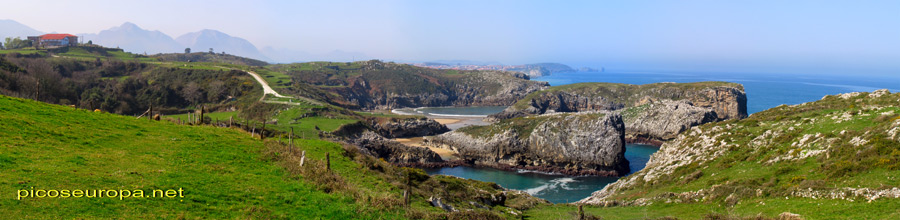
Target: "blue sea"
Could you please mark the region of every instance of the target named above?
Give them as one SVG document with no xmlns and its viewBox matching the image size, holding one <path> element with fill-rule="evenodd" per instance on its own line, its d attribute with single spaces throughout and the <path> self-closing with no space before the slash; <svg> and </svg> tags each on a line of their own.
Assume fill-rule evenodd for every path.
<svg viewBox="0 0 900 220">
<path fill-rule="evenodd" d="M 577 72 L 573 73 L 560 73 L 533 79 L 537 81 L 547 81 L 553 86 L 584 82 L 606 82 L 636 84 L 645 84 L 661 82 L 674 82 L 729 81 L 743 84 L 748 98 L 748 113 L 756 113 L 783 104 L 791 105 L 819 100 L 824 96 L 852 92 L 869 92 L 879 89 L 888 89 L 894 92 L 900 92 L 900 76 L 883 76 L 879 77 L 852 75 L 843 76 L 827 75 L 802 75 L 711 73 L 631 72 Z M 617 180 L 612 177 L 579 177 L 522 171 L 516 172 L 504 171 L 487 168 L 454 167 L 451 168 L 425 169 L 430 174 L 442 174 L 497 183 L 505 188 L 521 190 L 554 203 L 565 203 L 574 202 L 587 197 L 592 193 Z M 626 148 L 625 157 L 629 160 L 632 173 L 644 168 L 650 156 L 659 149 L 654 146 L 628 144 Z M 502 108 L 429 108 L 419 110 L 426 115 L 431 112 L 442 114 L 461 114 L 486 115 L 501 111 Z"/>
<path fill-rule="evenodd" d="M 759 112 L 783 104 L 792 105 L 819 100 L 826 95 L 853 92 L 869 92 L 879 89 L 888 89 L 894 92 L 900 91 L 900 73 L 896 76 L 866 76 L 855 74 L 849 74 L 845 76 L 830 75 L 792 74 L 764 74 L 742 73 L 686 73 L 664 72 L 576 72 L 574 73 L 560 73 L 532 79 L 538 81 L 547 81 L 553 86 L 584 82 L 605 82 L 635 84 L 647 84 L 661 82 L 679 82 L 677 83 L 708 81 L 725 81 L 743 84 L 748 98 L 748 114 Z"/>
</svg>

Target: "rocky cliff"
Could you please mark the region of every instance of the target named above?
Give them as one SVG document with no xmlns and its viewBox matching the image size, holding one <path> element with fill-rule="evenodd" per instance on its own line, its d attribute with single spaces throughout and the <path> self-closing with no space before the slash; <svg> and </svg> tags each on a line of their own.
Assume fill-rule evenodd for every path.
<svg viewBox="0 0 900 220">
<path fill-rule="evenodd" d="M 631 143 L 642 143 L 656 145 L 660 145 L 662 140 L 669 140 L 673 139 L 680 133 L 692 127 L 719 120 L 714 109 L 695 106 L 689 101 L 685 100 L 674 101 L 666 100 L 655 101 L 622 110 L 626 129 L 626 140 Z"/>
<path fill-rule="evenodd" d="M 506 119 L 492 125 L 467 127 L 441 135 L 427 138 L 427 144 L 437 147 L 448 148 L 458 153 L 461 158 L 472 164 L 502 168 L 513 168 L 565 173 L 575 175 L 593 175 L 616 176 L 628 174 L 628 163 L 624 156 L 624 124 L 619 114 L 608 112 L 583 112 L 581 113 L 566 113 Z"/>
<path fill-rule="evenodd" d="M 900 170 L 900 104 L 900 94 L 892 94 L 885 89 L 869 93 L 851 93 L 824 97 L 819 101 L 790 106 L 784 105 L 755 114 L 743 120 L 712 123 L 694 127 L 666 143 L 652 156 L 644 169 L 605 187 L 579 203 L 609 206 L 648 205 L 656 203 L 716 204 L 734 206 L 744 203 L 760 204 L 775 203 L 784 207 L 804 207 L 795 205 L 812 203 L 832 207 L 844 207 L 848 204 L 863 204 L 852 209 L 867 210 L 873 217 L 894 212 L 881 212 L 876 208 L 867 208 L 865 204 L 881 204 L 882 200 L 896 201 L 900 196 L 894 173 Z M 789 211 L 806 216 L 817 216 L 821 210 L 793 209 Z"/>
<path fill-rule="evenodd" d="M 576 72 L 576 70 L 564 64 L 556 63 L 536 63 L 534 64 L 528 64 L 522 65 L 517 68 L 510 69 L 511 71 L 515 71 L 524 73 L 531 77 L 536 77 L 547 76 L 556 73 Z"/>
<path fill-rule="evenodd" d="M 368 121 L 370 125 L 376 132 L 382 136 L 390 138 L 413 137 L 417 137 L 435 135 L 450 131 L 445 125 L 441 124 L 434 120 L 424 117 L 418 118 L 391 118 L 387 119 L 373 118 Z"/>
<path fill-rule="evenodd" d="M 391 109 L 407 107 L 444 106 L 491 106 L 510 105 L 528 94 L 548 87 L 547 82 L 530 81 L 526 74 L 509 71 L 472 71 L 424 68 L 404 64 L 388 63 L 375 60 L 350 63 L 332 63 L 328 62 L 279 65 L 272 68 L 289 74 L 296 83 L 288 92 L 301 93 L 307 96 L 316 96 L 323 101 L 351 109 Z M 310 86 L 326 92 L 308 91 Z"/>
<path fill-rule="evenodd" d="M 382 158 L 391 163 L 398 164 L 423 164 L 437 162 L 443 162 L 439 155 L 432 151 L 426 148 L 406 146 L 398 142 L 387 139 L 377 133 L 370 131 L 365 131 L 355 137 L 348 139 L 350 143 L 359 147 L 360 151 L 367 154 L 375 157 Z"/>
<path fill-rule="evenodd" d="M 697 83 L 658 83 L 642 85 L 635 85 L 611 83 L 582 83 L 553 87 L 530 94 L 502 112 L 490 116 L 491 120 L 504 119 L 557 112 L 573 112 L 607 110 L 617 110 L 625 112 L 626 120 L 626 129 L 630 140 L 638 140 L 657 144 L 661 141 L 673 138 L 675 134 L 693 126 L 714 121 L 743 118 L 747 116 L 746 103 L 746 96 L 740 84 L 721 82 L 699 82 Z"/>
</svg>

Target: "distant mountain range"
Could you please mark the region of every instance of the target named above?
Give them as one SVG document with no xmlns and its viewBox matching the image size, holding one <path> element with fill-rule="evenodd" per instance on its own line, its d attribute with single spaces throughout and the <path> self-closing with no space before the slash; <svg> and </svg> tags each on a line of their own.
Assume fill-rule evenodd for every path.
<svg viewBox="0 0 900 220">
<path fill-rule="evenodd" d="M 39 31 L 27 26 L 17 22 L 13 20 L 0 20 L 0 41 L 4 40 L 8 37 L 19 37 L 24 39 L 28 36 L 40 35 L 44 33 L 44 32 Z"/>
<path fill-rule="evenodd" d="M 169 36 L 159 31 L 153 31 L 145 30 L 130 22 L 126 22 L 120 26 L 104 30 L 96 34 L 79 34 L 83 42 L 93 41 L 92 43 L 109 47 L 114 47 L 121 48 L 126 51 L 141 54 L 145 53 L 150 54 L 183 52 L 185 47 L 177 42 Z"/>
<path fill-rule="evenodd" d="M 234 37 L 216 30 L 203 30 L 182 35 L 177 38 L 173 38 L 159 31 L 145 30 L 133 23 L 127 22 L 122 25 L 101 31 L 95 34 L 89 33 L 77 34 L 83 42 L 93 41 L 92 43 L 109 47 L 117 47 L 129 52 L 141 54 L 176 53 L 183 53 L 186 48 L 191 48 L 193 52 L 204 52 L 212 48 L 218 53 L 224 52 L 230 54 L 271 62 L 274 61 L 264 55 L 250 42 L 242 38 Z M 39 35 L 44 33 L 12 20 L 0 20 L 0 40 L 9 37 L 23 37 Z M 288 62 L 298 61 L 297 58 Z"/>
<path fill-rule="evenodd" d="M 85 42 L 92 39 L 93 43 L 111 47 L 118 47 L 130 52 L 139 53 L 155 54 L 160 53 L 183 53 L 186 48 L 190 48 L 194 52 L 204 52 L 212 48 L 214 52 L 231 54 L 266 61 L 272 61 L 268 57 L 264 56 L 254 45 L 245 39 L 228 35 L 219 31 L 207 29 L 182 35 L 175 39 L 159 31 L 151 31 L 143 29 L 132 23 L 126 22 L 120 26 L 111 28 L 103 31 L 97 34 L 82 34 Z"/>
<path fill-rule="evenodd" d="M 230 54 L 267 61 L 272 61 L 271 59 L 263 55 L 253 44 L 246 40 L 241 38 L 231 36 L 219 31 L 207 29 L 201 31 L 184 34 L 174 40 L 184 47 L 188 47 L 197 52 L 205 51 L 211 48 L 218 53 L 224 52 Z"/>
</svg>

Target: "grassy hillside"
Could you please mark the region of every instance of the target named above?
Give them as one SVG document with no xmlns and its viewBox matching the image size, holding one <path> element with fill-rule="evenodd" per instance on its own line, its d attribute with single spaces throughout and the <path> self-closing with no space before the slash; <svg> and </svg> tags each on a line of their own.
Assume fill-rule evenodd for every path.
<svg viewBox="0 0 900 220">
<path fill-rule="evenodd" d="M 184 126 L 162 121 L 153 121 L 41 103 L 36 101 L 0 96 L 0 150 L 0 192 L 8 198 L 0 199 L 0 213 L 10 217 L 30 219 L 69 218 L 200 218 L 223 219 L 239 218 L 270 219 L 324 218 L 331 219 L 474 218 L 514 218 L 524 210 L 542 203 L 532 197 L 519 193 L 505 193 L 497 185 L 445 176 L 427 176 L 421 170 L 395 167 L 383 161 L 358 153 L 355 147 L 324 141 L 295 139 L 296 146 L 292 147 L 271 139 L 261 141 L 240 130 L 207 126 Z M 102 197 L 28 197 L 28 190 L 114 190 L 145 191 L 143 198 L 110 196 Z M 436 197 L 462 211 L 450 213 L 431 206 L 425 199 Z M 182 194 L 173 197 L 149 196 L 155 190 L 182 190 Z M 403 206 L 403 190 L 411 186 L 410 206 Z M 502 194 L 505 199 L 493 204 L 484 203 Z M 305 166 L 300 166 L 300 152 L 306 152 Z"/>
<path fill-rule="evenodd" d="M 167 62 L 195 62 L 218 63 L 248 66 L 264 66 L 269 64 L 266 62 L 248 58 L 227 54 L 215 54 L 200 52 L 185 54 L 181 53 L 161 54 L 154 55 L 151 57 L 160 60 L 158 61 Z"/>
<path fill-rule="evenodd" d="M 136 55 L 124 53 L 120 50 L 95 47 L 73 47 L 56 49 L 55 57 L 36 57 L 8 55 L 0 55 L 0 94 L 37 100 L 55 104 L 74 105 L 80 108 L 95 109 L 127 115 L 140 114 L 146 111 L 151 105 L 167 114 L 177 113 L 183 109 L 206 104 L 208 108 L 227 107 L 246 104 L 258 99 L 262 89 L 249 75 L 243 72 L 218 66 L 223 64 L 193 63 L 187 64 L 151 62 Z"/>
<path fill-rule="evenodd" d="M 590 203 L 625 207 L 604 208 L 590 207 L 588 211 L 606 219 L 653 218 L 668 216 L 691 219 L 712 215 L 749 217 L 753 216 L 774 217 L 783 212 L 795 213 L 809 219 L 845 218 L 850 219 L 900 219 L 900 205 L 900 137 L 900 94 L 876 92 L 827 96 L 819 101 L 792 106 L 781 106 L 754 114 L 743 120 L 733 120 L 702 125 L 682 134 L 675 140 L 665 143 L 651 159 L 646 168 L 615 183 L 595 195 L 595 199 Z M 574 211 L 574 206 L 556 206 L 533 210 L 534 216 L 551 216 Z"/>
<path fill-rule="evenodd" d="M 274 218 L 294 216 L 322 216 L 343 217 L 361 216 L 362 207 L 354 204 L 353 198 L 345 195 L 325 193 L 317 190 L 316 186 L 302 181 L 292 181 L 283 169 L 274 163 L 261 159 L 263 143 L 238 130 L 183 126 L 165 122 L 150 121 L 104 113 L 98 113 L 7 97 L 0 95 L 0 136 L 5 137 L 0 140 L 0 189 L 7 198 L 0 200 L 0 211 L 6 215 L 25 218 L 88 217 L 111 218 L 247 218 Z M 31 188 L 40 189 L 108 189 L 119 190 L 184 189 L 184 197 L 170 198 L 50 198 L 33 198 L 15 199 L 16 191 Z M 368 212 L 373 215 L 391 215 L 387 213 Z"/>
<path fill-rule="evenodd" d="M 285 93 L 304 96 L 328 102 L 335 105 L 355 109 L 366 109 L 387 106 L 401 107 L 442 106 L 463 102 L 467 104 L 495 105 L 512 103 L 515 99 L 526 94 L 508 94 L 516 91 L 502 91 L 507 87 L 512 87 L 505 90 L 537 90 L 543 83 L 526 80 L 510 72 L 465 71 L 432 69 L 375 60 L 352 62 L 316 62 L 274 65 L 267 66 L 265 70 L 257 71 L 265 76 L 268 82 Z"/>
</svg>

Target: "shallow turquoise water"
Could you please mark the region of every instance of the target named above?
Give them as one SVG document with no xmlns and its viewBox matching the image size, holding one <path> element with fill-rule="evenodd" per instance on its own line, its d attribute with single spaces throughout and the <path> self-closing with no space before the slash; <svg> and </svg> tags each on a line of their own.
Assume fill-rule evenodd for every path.
<svg viewBox="0 0 900 220">
<path fill-rule="evenodd" d="M 517 172 L 505 171 L 489 168 L 460 167 L 429 169 L 425 169 L 426 173 L 448 175 L 496 183 L 505 188 L 511 189 L 522 190 L 537 197 L 542 198 L 554 203 L 563 203 L 574 202 L 587 197 L 592 193 L 617 180 L 617 177 L 580 177 L 521 171 Z M 647 145 L 628 144 L 626 148 L 625 158 L 629 160 L 632 173 L 642 169 L 651 155 L 658 150 L 658 147 Z"/>
</svg>

